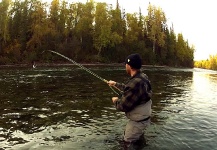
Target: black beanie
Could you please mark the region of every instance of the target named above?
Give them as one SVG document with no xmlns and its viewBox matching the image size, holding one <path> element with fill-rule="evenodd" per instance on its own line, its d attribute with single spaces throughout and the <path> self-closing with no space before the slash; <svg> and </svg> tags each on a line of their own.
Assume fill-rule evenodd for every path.
<svg viewBox="0 0 217 150">
<path fill-rule="evenodd" d="M 130 66 L 134 69 L 140 69 L 142 65 L 142 61 L 140 55 L 136 53 L 137 54 L 132 54 L 128 56 L 127 57 L 125 60 L 125 64 L 131 65 Z"/>
</svg>

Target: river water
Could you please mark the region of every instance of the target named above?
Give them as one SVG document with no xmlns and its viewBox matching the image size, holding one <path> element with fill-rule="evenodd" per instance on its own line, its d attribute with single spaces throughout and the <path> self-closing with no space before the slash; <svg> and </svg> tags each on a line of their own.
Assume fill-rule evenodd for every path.
<svg viewBox="0 0 217 150">
<path fill-rule="evenodd" d="M 116 96 L 108 86 L 100 80 L 75 66 L 61 66 L 57 67 L 37 67 L 37 69 L 12 67 L 0 69 L 0 150 L 16 149 L 29 150 L 36 149 L 57 150 L 64 149 L 87 150 L 91 149 L 102 150 L 119 150 L 123 149 L 123 145 L 121 144 L 122 136 L 127 120 L 122 112 L 117 112 L 111 101 L 111 96 Z M 152 99 L 153 101 L 151 124 L 145 132 L 145 137 L 147 144 L 139 149 L 162 150 L 181 150 L 185 149 L 198 150 L 212 150 L 217 149 L 217 85 L 217 72 L 208 70 L 198 69 L 155 68 L 149 67 L 143 67 L 143 72 L 147 74 L 151 82 L 154 94 Z M 128 79 L 124 66 L 86 66 L 94 72 L 105 79 L 123 82 Z"/>
</svg>

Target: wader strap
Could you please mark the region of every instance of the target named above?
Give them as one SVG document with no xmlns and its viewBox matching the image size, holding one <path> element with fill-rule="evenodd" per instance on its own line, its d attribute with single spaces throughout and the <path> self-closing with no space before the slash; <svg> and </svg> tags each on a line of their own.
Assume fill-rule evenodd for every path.
<svg viewBox="0 0 217 150">
<path fill-rule="evenodd" d="M 151 117 L 150 116 L 146 118 L 139 121 L 135 121 L 137 122 L 141 122 L 149 120 Z"/>
</svg>

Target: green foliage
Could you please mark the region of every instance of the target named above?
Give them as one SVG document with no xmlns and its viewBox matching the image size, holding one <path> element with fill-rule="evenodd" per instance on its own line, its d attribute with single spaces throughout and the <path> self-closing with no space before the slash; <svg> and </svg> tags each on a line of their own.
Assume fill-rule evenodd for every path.
<svg viewBox="0 0 217 150">
<path fill-rule="evenodd" d="M 95 15 L 95 21 L 94 38 L 94 46 L 97 50 L 98 52 L 98 56 L 100 56 L 102 50 L 106 48 L 111 42 L 112 37 L 111 34 L 111 29 L 112 25 L 111 20 L 108 9 L 107 8 L 107 4 L 105 3 L 97 3 Z"/>
<path fill-rule="evenodd" d="M 10 1 L 11 0 L 2 0 L 0 3 L 0 54 L 4 51 L 1 51 L 5 48 L 3 47 L 6 46 L 6 42 L 9 40 L 9 36 L 8 21 L 9 18 L 7 17 L 9 17 L 8 12 Z"/>
<path fill-rule="evenodd" d="M 161 55 L 166 53 L 164 48 L 166 37 L 166 28 L 167 30 L 166 18 L 165 14 L 161 8 L 157 8 L 154 6 L 150 4 L 149 3 L 148 10 L 148 14 L 145 18 L 145 21 L 147 28 L 146 32 L 147 36 L 152 43 L 153 55 L 153 62 L 156 63 L 161 64 L 163 59 L 165 58 L 164 54 L 163 56 Z"/>
<path fill-rule="evenodd" d="M 35 1 L 32 6 L 34 11 L 31 14 L 32 23 L 30 27 L 30 31 L 32 36 L 31 37 L 29 41 L 27 43 L 27 49 L 31 51 L 38 50 L 42 46 L 43 38 L 47 33 L 48 31 L 48 26 L 46 20 L 46 13 L 44 9 L 44 4 L 39 1 Z"/>
<path fill-rule="evenodd" d="M 139 13 L 126 13 L 120 9 L 118 2 L 115 10 L 111 5 L 104 3 L 96 3 L 92 0 L 82 3 L 73 3 L 63 0 L 52 0 L 51 4 L 44 3 L 40 0 L 29 0 L 17 1 L 3 0 L 0 3 L 0 64 L 19 63 L 30 63 L 36 60 L 42 62 L 49 62 L 54 61 L 59 62 L 65 60 L 47 53 L 40 54 L 45 50 L 55 50 L 79 62 L 92 62 L 115 63 L 120 63 L 124 61 L 125 57 L 131 53 L 140 53 L 144 59 L 143 60 L 145 64 L 162 65 L 176 66 L 193 67 L 194 50 L 194 46 L 189 46 L 188 41 L 185 40 L 182 34 L 175 35 L 173 28 L 168 29 L 166 22 L 166 16 L 162 9 L 149 4 L 148 9 L 148 16 L 143 16 L 140 9 Z M 209 59 L 213 60 L 208 65 L 216 68 L 216 61 L 212 58 Z"/>
</svg>

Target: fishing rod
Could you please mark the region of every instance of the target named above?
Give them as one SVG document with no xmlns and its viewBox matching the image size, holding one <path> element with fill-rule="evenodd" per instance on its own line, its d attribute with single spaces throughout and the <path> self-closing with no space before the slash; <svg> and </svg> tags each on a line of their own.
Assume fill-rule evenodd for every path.
<svg viewBox="0 0 217 150">
<path fill-rule="evenodd" d="M 82 69 L 86 71 L 97 78 L 106 83 L 109 81 L 105 79 L 96 74 L 87 68 L 71 59 L 55 51 L 50 50 L 46 50 L 44 51 L 49 51 L 50 52 L 58 55 L 68 60 Z M 109 86 L 114 93 L 118 95 L 120 94 L 111 87 L 113 86 Z M 123 92 L 121 90 L 114 86 L 112 87 L 115 87 L 119 92 Z M 42 54 L 44 52 L 43 50 Z"/>
</svg>

